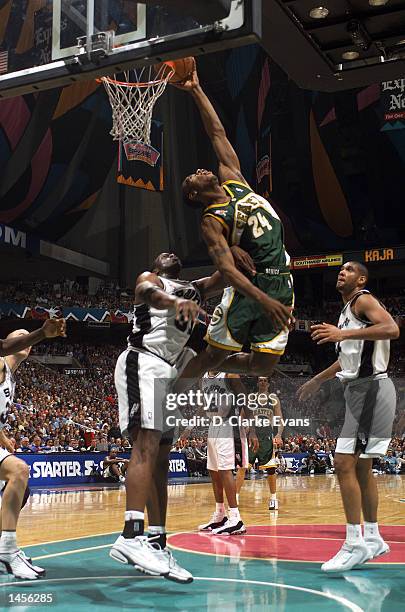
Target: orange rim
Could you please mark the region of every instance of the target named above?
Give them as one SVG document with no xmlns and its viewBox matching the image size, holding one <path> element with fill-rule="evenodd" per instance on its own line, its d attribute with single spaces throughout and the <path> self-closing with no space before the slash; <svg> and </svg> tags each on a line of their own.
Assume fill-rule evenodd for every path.
<svg viewBox="0 0 405 612">
<path fill-rule="evenodd" d="M 161 64 L 166 66 L 170 69 L 168 73 L 167 77 L 151 81 L 143 82 L 131 82 L 119 81 L 107 76 L 95 79 L 97 83 L 102 83 L 107 82 L 114 85 L 119 85 L 129 87 L 133 87 L 144 88 L 159 84 L 165 81 L 169 81 L 171 77 L 175 74 L 175 70 L 174 63 L 168 61 Z"/>
</svg>

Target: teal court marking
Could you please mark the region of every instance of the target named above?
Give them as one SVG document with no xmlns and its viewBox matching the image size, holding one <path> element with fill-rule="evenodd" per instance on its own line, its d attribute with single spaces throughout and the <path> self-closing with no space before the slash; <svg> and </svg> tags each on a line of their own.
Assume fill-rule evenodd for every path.
<svg viewBox="0 0 405 612">
<path fill-rule="evenodd" d="M 53 598 L 52 604 L 25 607 L 20 605 L 9 609 L 16 611 L 45 610 L 60 612 L 78 612 L 122 610 L 182 610 L 216 612 L 220 609 L 236 611 L 279 610 L 284 612 L 337 611 L 368 612 L 373 601 L 373 612 L 382 612 L 391 608 L 401 609 L 405 596 L 401 566 L 374 566 L 333 578 L 322 573 L 318 563 L 298 564 L 268 560 L 228 558 L 212 555 L 206 557 L 194 552 L 175 551 L 177 561 L 192 572 L 196 579 L 192 584 L 182 585 L 159 578 L 142 576 L 129 566 L 122 566 L 109 558 L 108 549 L 115 540 L 117 533 L 100 535 L 33 545 L 23 549 L 46 569 L 48 577 L 39 581 L 16 581 L 11 577 L 0 574 L 0 610 L 7 610 L 11 594 L 50 593 Z"/>
</svg>

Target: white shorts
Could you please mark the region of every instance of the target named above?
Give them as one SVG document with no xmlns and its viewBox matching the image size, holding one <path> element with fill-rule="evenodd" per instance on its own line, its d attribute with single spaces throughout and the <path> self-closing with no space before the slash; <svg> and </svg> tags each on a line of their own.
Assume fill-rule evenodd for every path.
<svg viewBox="0 0 405 612">
<path fill-rule="evenodd" d="M 230 426 L 215 427 L 211 424 L 208 431 L 207 452 L 207 470 L 218 471 L 233 470 L 239 467 L 248 468 L 248 444 L 245 429 L 242 427 L 234 427 Z"/>
<path fill-rule="evenodd" d="M 340 435 L 337 441 L 335 452 L 345 454 L 355 454 L 360 450 L 360 458 L 372 458 L 384 456 L 388 449 L 391 440 L 392 430 L 396 406 L 396 391 L 392 380 L 386 377 L 378 379 L 369 378 L 361 380 L 357 380 L 346 384 L 344 394 L 346 411 L 344 424 Z"/>
<path fill-rule="evenodd" d="M 186 347 L 181 354 L 174 367 L 160 358 L 149 353 L 139 352 L 133 349 L 126 349 L 118 358 L 115 370 L 115 384 L 118 396 L 120 429 L 123 436 L 128 437 L 130 430 L 147 429 L 168 432 L 171 428 L 166 425 L 166 416 L 173 413 L 166 410 L 166 398 L 171 384 L 181 372 L 187 363 L 195 356 L 195 352 Z"/>
</svg>

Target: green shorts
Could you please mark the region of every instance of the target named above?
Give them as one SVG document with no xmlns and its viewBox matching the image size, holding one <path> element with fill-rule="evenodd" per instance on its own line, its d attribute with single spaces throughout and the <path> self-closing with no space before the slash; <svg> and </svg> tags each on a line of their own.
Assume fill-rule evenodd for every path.
<svg viewBox="0 0 405 612">
<path fill-rule="evenodd" d="M 254 465 L 257 458 L 260 465 L 264 465 L 269 462 L 273 455 L 273 438 L 270 434 L 269 436 L 262 437 L 258 436 L 259 440 L 259 447 L 255 454 L 250 448 L 249 451 L 249 464 Z"/>
<path fill-rule="evenodd" d="M 229 287 L 224 290 L 221 303 L 217 306 L 213 314 L 205 339 L 210 345 L 227 350 L 240 351 L 248 342 L 252 351 L 261 352 L 267 352 L 279 355 L 283 354 L 288 340 L 288 333 L 275 325 L 270 317 L 266 315 L 257 302 L 240 294 L 233 287 Z M 293 306 L 294 296 L 292 278 L 289 273 L 271 276 L 266 274 L 259 273 L 250 280 L 257 287 L 272 298 L 288 306 Z"/>
</svg>

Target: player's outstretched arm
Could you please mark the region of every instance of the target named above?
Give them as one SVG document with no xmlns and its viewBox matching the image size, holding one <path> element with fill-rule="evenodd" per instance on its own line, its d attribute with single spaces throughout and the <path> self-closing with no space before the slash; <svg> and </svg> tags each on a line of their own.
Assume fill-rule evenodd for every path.
<svg viewBox="0 0 405 612">
<path fill-rule="evenodd" d="M 232 286 L 240 293 L 254 300 L 262 307 L 266 314 L 274 320 L 276 324 L 283 328 L 287 328 L 289 320 L 292 316 L 290 308 L 282 304 L 277 300 L 271 298 L 252 284 L 236 267 L 234 261 L 231 251 L 222 233 L 222 226 L 213 218 L 208 216 L 203 218 L 201 226 L 203 237 L 207 245 L 209 254 L 218 270 L 222 275 L 227 283 Z"/>
<path fill-rule="evenodd" d="M 143 304 L 147 304 L 159 310 L 164 310 L 170 308 L 176 308 L 176 319 L 185 322 L 190 320 L 195 321 L 200 310 L 198 304 L 190 300 L 179 298 L 173 295 L 169 295 L 163 288 L 163 284 L 156 274 L 149 272 L 145 272 L 138 277 L 135 289 L 135 305 Z"/>
<path fill-rule="evenodd" d="M 58 337 L 59 336 L 66 337 L 66 323 L 65 319 L 50 319 L 45 322 L 41 328 L 28 334 L 0 340 L 0 356 L 13 355 L 34 345 L 48 338 Z"/>
<path fill-rule="evenodd" d="M 338 360 L 330 366 L 305 383 L 297 391 L 297 396 L 300 401 L 304 401 L 312 396 L 317 393 L 322 384 L 328 380 L 335 378 L 336 374 L 341 371 L 341 367 Z"/>
<path fill-rule="evenodd" d="M 181 84 L 176 84 L 177 88 L 187 91 L 191 94 L 200 112 L 206 133 L 210 139 L 219 163 L 219 168 L 218 173 L 221 181 L 232 180 L 237 180 L 247 184 L 247 182 L 241 173 L 240 161 L 226 134 L 224 127 L 214 107 L 202 88 L 199 82 L 197 71 L 195 69 L 190 78 Z"/>
</svg>

